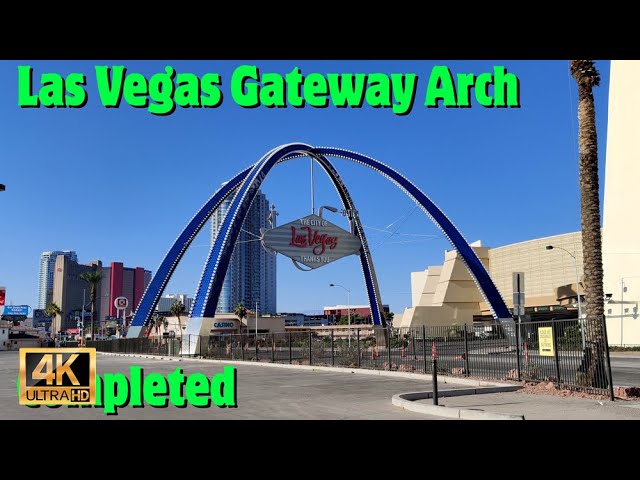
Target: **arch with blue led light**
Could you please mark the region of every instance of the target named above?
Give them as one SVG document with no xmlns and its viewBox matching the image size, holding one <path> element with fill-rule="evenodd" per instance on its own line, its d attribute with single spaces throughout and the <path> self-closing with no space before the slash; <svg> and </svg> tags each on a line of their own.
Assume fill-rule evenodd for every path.
<svg viewBox="0 0 640 480">
<path fill-rule="evenodd" d="M 234 195 L 220 230 L 206 260 L 190 315 L 191 319 L 186 333 L 198 335 L 202 318 L 214 316 L 223 282 L 230 262 L 233 249 L 250 206 L 262 183 L 272 168 L 278 163 L 305 156 L 313 158 L 327 173 L 336 189 L 345 208 L 355 210 L 352 200 L 337 171 L 326 157 L 343 158 L 371 168 L 390 180 L 415 202 L 443 233 L 460 255 L 496 319 L 511 319 L 511 315 L 493 281 L 473 250 L 458 230 L 443 212 L 414 184 L 391 167 L 359 153 L 331 147 L 315 147 L 300 143 L 293 143 L 274 148 L 251 167 L 246 169 L 221 187 L 190 221 L 168 252 L 147 289 L 135 313 L 129 336 L 140 334 L 143 326 L 147 325 L 163 290 L 175 268 L 193 239 L 213 213 L 225 200 Z M 372 260 L 359 219 L 355 215 L 353 229 L 363 243 L 360 258 L 371 307 L 373 324 L 384 326 L 380 296 Z"/>
</svg>

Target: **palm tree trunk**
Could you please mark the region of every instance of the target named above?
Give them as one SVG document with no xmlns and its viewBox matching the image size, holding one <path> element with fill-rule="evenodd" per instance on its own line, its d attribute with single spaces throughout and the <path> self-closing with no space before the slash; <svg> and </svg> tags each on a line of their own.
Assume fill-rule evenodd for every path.
<svg viewBox="0 0 640 480">
<path fill-rule="evenodd" d="M 179 313 L 177 316 L 179 325 L 179 329 L 180 337 L 182 337 L 182 336 L 181 319 Z"/>
<path fill-rule="evenodd" d="M 92 300 L 91 305 L 91 340 L 94 341 L 95 322 L 94 307 L 94 303 Z"/>
<path fill-rule="evenodd" d="M 599 190 L 597 137 L 593 88 L 599 84 L 599 74 L 591 60 L 572 60 L 570 70 L 578 85 L 578 109 L 579 131 L 578 135 L 579 151 L 579 180 L 581 199 L 581 221 L 583 254 L 584 288 L 586 304 L 586 332 L 584 332 L 586 344 L 582 365 L 578 373 L 578 382 L 582 385 L 605 389 L 608 385 L 605 364 L 604 328 L 604 302 L 601 229 Z"/>
</svg>

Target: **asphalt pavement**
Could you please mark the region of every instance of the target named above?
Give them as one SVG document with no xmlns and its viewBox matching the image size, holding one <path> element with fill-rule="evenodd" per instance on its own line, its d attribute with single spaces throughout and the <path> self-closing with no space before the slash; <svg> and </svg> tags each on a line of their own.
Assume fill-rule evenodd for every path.
<svg viewBox="0 0 640 480">
<path fill-rule="evenodd" d="M 367 370 L 251 363 L 247 362 L 230 362 L 237 367 L 237 408 L 198 408 L 194 406 L 158 408 L 148 406 L 144 408 L 124 407 L 118 409 L 118 415 L 107 416 L 101 408 L 31 408 L 19 405 L 16 392 L 16 381 L 18 374 L 18 352 L 0 352 L 0 419 L 263 419 L 286 420 L 290 419 L 337 420 L 341 419 L 358 420 L 441 420 L 447 417 L 430 413 L 417 413 L 392 404 L 392 397 L 409 392 L 433 392 L 430 376 L 404 372 L 383 372 Z M 640 420 L 640 400 L 618 400 L 612 402 L 604 398 L 578 398 L 544 394 L 531 394 L 522 392 L 478 393 L 482 388 L 501 383 L 440 376 L 438 383 L 440 393 L 453 390 L 464 395 L 439 398 L 439 405 L 449 409 L 458 409 L 473 413 L 473 418 L 495 420 L 497 415 L 521 416 L 526 420 Z M 179 367 L 188 375 L 199 371 L 210 377 L 221 371 L 230 361 L 154 358 L 138 356 L 98 354 L 98 376 L 105 373 L 128 372 L 131 365 L 142 366 L 146 372 L 158 372 L 165 376 Z M 615 384 L 637 384 L 640 356 L 634 355 L 612 354 Z M 414 404 L 432 405 L 432 399 L 417 399 Z"/>
</svg>

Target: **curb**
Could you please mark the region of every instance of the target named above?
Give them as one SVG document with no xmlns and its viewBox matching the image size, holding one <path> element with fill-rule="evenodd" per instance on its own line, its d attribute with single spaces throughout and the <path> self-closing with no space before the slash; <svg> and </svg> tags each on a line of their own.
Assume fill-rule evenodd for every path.
<svg viewBox="0 0 640 480">
<path fill-rule="evenodd" d="M 392 396 L 392 404 L 409 411 L 455 419 L 468 420 L 525 420 L 524 415 L 514 415 L 495 413 L 478 410 L 458 408 L 452 408 L 438 405 L 416 404 L 415 400 L 429 399 L 433 398 L 433 392 L 410 392 Z M 447 390 L 438 392 L 438 397 L 446 397 L 516 391 L 522 387 L 509 384 L 504 386 L 486 387 L 474 389 L 469 389 Z"/>
<path fill-rule="evenodd" d="M 344 373 L 348 373 L 406 378 L 417 380 L 431 381 L 431 375 L 419 373 L 363 369 L 343 367 L 314 366 L 259 362 L 236 360 L 230 361 L 224 360 L 161 356 L 142 354 L 131 354 L 104 352 L 96 352 L 102 355 L 132 357 L 163 360 L 180 361 L 186 360 L 200 362 L 246 365 L 291 369 Z M 495 391 L 513 391 L 521 388 L 521 386 L 498 382 L 446 376 L 438 374 L 438 384 L 466 385 L 476 387 L 490 387 L 507 388 L 510 390 L 497 390 Z M 459 391 L 476 391 L 480 393 L 479 389 L 464 389 Z M 420 397 L 423 398 L 432 398 L 430 397 Z"/>
</svg>

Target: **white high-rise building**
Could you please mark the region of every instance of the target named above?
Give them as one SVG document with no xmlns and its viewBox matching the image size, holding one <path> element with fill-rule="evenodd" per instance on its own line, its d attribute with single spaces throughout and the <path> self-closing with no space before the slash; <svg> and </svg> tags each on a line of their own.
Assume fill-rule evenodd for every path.
<svg viewBox="0 0 640 480">
<path fill-rule="evenodd" d="M 260 240 L 260 228 L 271 228 L 269 222 L 270 208 L 269 203 L 265 195 L 259 190 L 249 210 L 236 244 L 229 267 L 225 278 L 216 310 L 217 314 L 233 312 L 234 307 L 241 302 L 248 308 L 254 309 L 257 303 L 260 314 L 277 314 L 276 265 L 276 257 L 267 252 L 262 246 Z M 213 215 L 211 221 L 211 243 L 213 244 L 221 227 L 232 200 L 226 200 Z"/>
<path fill-rule="evenodd" d="M 66 251 L 54 251 L 44 252 L 41 254 L 39 274 L 38 301 L 37 309 L 45 309 L 51 303 L 53 296 L 54 275 L 56 258 L 60 255 L 67 257 L 72 261 L 77 262 L 77 255 L 75 251 Z"/>
</svg>

